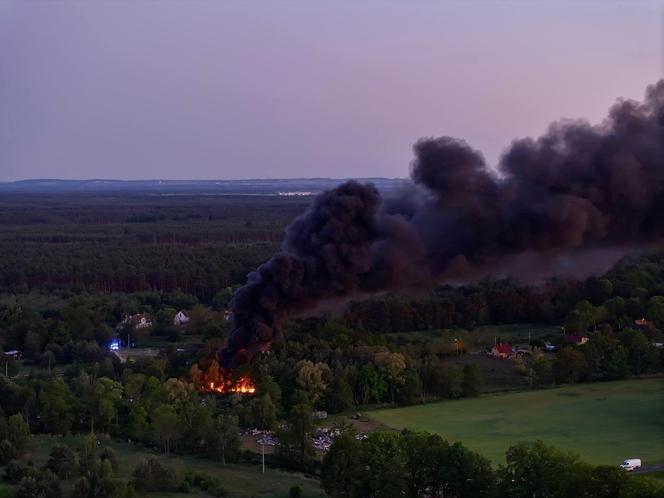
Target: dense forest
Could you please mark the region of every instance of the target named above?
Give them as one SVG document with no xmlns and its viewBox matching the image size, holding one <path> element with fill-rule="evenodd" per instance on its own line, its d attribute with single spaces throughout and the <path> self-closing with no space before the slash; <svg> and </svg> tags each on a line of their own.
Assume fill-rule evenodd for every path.
<svg viewBox="0 0 664 498">
<path fill-rule="evenodd" d="M 255 395 L 217 395 L 206 390 L 207 384 L 223 375 L 214 355 L 229 333 L 228 306 L 235 288 L 278 247 L 284 228 L 307 205 L 307 198 L 270 196 L 220 196 L 8 195 L 0 199 L 0 390 L 0 466 L 5 468 L 4 479 L 16 486 L 18 496 L 62 496 L 41 491 L 65 484 L 74 488 L 74 496 L 133 496 L 138 492 L 200 488 L 215 496 L 223 496 L 223 485 L 204 475 L 175 475 L 156 460 L 141 461 L 131 484 L 113 478 L 114 455 L 88 441 L 76 449 L 58 445 L 45 472 L 23 460 L 29 434 L 106 434 L 169 454 L 201 455 L 219 462 L 256 461 L 256 454 L 240 445 L 239 430 L 264 430 L 281 443 L 268 458 L 269 466 L 312 471 L 330 496 L 534 496 L 515 494 L 514 479 L 528 480 L 524 469 L 533 464 L 578 470 L 546 496 L 563 497 L 582 486 L 588 496 L 662 496 L 656 484 L 640 484 L 613 470 L 582 465 L 573 457 L 541 444 L 510 448 L 505 466 L 494 470 L 482 456 L 428 434 L 373 434 L 365 441 L 344 427 L 325 458 L 311 446 L 317 423 L 313 413 L 352 413 L 368 406 L 405 405 L 476 396 L 488 391 L 548 387 L 567 383 L 601 381 L 656 374 L 664 371 L 664 252 L 628 255 L 605 274 L 573 279 L 552 279 L 534 286 L 507 279 L 486 280 L 465 286 L 442 286 L 414 295 L 383 295 L 289 322 L 283 340 L 251 365 L 230 373 L 234 378 L 249 377 L 255 385 Z M 488 359 L 484 352 L 500 341 L 520 342 L 521 355 L 508 362 Z M 116 341 L 154 354 L 124 362 L 109 349 Z M 346 464 L 359 459 L 372 461 L 376 471 L 369 481 Z M 588 338 L 582 345 L 567 342 L 570 333 Z M 131 317 L 147 317 L 150 326 L 140 328 Z M 189 317 L 185 325 L 173 321 L 180 310 Z M 483 480 L 470 490 L 464 483 L 481 475 Z M 456 469 L 440 481 L 440 468 Z M 551 483 L 528 483 L 536 490 Z M 597 491 L 611 483 L 610 494 Z M 515 336 L 511 329 L 528 330 Z"/>
</svg>

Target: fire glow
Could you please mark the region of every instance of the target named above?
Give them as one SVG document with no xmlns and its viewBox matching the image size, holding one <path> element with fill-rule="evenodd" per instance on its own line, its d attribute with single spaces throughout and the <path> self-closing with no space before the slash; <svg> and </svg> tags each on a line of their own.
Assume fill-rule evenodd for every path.
<svg viewBox="0 0 664 498">
<path fill-rule="evenodd" d="M 213 360 L 205 369 L 201 369 L 197 363 L 190 369 L 190 378 L 197 390 L 201 392 L 225 394 L 239 393 L 245 395 L 253 395 L 256 391 L 256 386 L 253 378 L 248 375 L 241 375 L 233 376 L 229 370 L 220 368 L 216 360 Z"/>
<path fill-rule="evenodd" d="M 256 390 L 255 385 L 252 379 L 248 377 L 241 377 L 235 380 L 228 378 L 217 382 L 211 381 L 206 384 L 204 390 L 207 392 L 213 392 L 225 394 L 231 393 L 250 394 L 254 394 Z"/>
</svg>

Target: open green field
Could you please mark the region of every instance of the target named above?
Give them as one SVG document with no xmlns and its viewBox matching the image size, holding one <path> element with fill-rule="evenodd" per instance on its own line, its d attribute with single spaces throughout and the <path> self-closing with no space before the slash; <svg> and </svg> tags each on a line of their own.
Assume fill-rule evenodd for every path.
<svg viewBox="0 0 664 498">
<path fill-rule="evenodd" d="M 109 438 L 100 437 L 101 447 L 111 447 L 116 454 L 119 462 L 118 477 L 127 481 L 131 480 L 133 470 L 141 459 L 148 457 L 157 457 L 167 466 L 175 471 L 183 472 L 188 469 L 205 473 L 220 479 L 230 498 L 287 498 L 290 487 L 298 485 L 302 490 L 304 498 L 321 498 L 325 495 L 320 488 L 317 479 L 273 469 L 267 468 L 263 475 L 259 465 L 239 464 L 229 464 L 225 466 L 218 462 L 206 458 L 173 456 L 168 457 L 136 445 L 132 445 Z M 75 446 L 81 445 L 81 436 L 54 437 L 39 435 L 31 438 L 25 460 L 31 460 L 39 468 L 47 462 L 49 452 L 55 444 Z M 189 494 L 175 493 L 152 493 L 145 495 L 154 498 L 164 498 L 192 496 L 211 496 L 194 488 Z M 64 495 L 68 496 L 73 483 L 70 481 L 63 484 Z M 14 487 L 0 481 L 0 496 L 4 489 L 12 489 Z M 0 466 L 0 477 L 3 472 Z"/>
<path fill-rule="evenodd" d="M 495 463 L 503 463 L 505 450 L 514 443 L 540 439 L 561 449 L 574 451 L 590 463 L 616 465 L 626 458 L 633 457 L 641 458 L 646 463 L 664 460 L 664 379 L 644 379 L 604 383 L 582 384 L 552 389 L 483 396 L 479 398 L 435 403 L 427 405 L 371 411 L 365 415 L 394 429 L 406 428 L 437 433 L 451 441 L 459 441 L 489 458 Z"/>
</svg>

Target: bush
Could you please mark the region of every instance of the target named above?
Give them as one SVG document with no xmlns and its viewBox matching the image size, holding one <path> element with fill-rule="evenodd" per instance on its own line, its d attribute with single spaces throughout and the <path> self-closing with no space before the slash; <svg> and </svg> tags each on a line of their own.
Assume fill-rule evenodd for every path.
<svg viewBox="0 0 664 498">
<path fill-rule="evenodd" d="M 18 455 L 16 448 L 7 440 L 4 440 L 0 442 L 0 466 L 4 466 L 8 464 L 11 460 L 15 459 Z"/>
<path fill-rule="evenodd" d="M 36 480 L 32 477 L 25 477 L 21 479 L 15 494 L 15 498 L 45 498 L 46 496 L 43 489 Z"/>
<path fill-rule="evenodd" d="M 302 496 L 302 491 L 300 487 L 298 486 L 292 486 L 289 491 L 289 498 L 301 498 Z"/>
<path fill-rule="evenodd" d="M 153 457 L 141 460 L 134 471 L 133 475 L 134 479 L 133 484 L 138 491 L 148 492 L 153 491 L 175 491 L 178 487 L 178 480 L 176 475 L 169 469 L 163 466 L 158 459 Z"/>
<path fill-rule="evenodd" d="M 227 492 L 223 487 L 219 479 L 201 472 L 196 472 L 188 471 L 185 477 L 185 484 L 192 488 L 196 487 L 204 491 L 213 496 L 220 497 L 226 496 Z"/>
<path fill-rule="evenodd" d="M 119 465 L 116 454 L 112 449 L 107 447 L 103 449 L 100 455 L 100 460 L 105 460 L 109 462 L 114 473 L 118 471 Z"/>
<path fill-rule="evenodd" d="M 34 469 L 17 460 L 12 460 L 6 465 L 5 470 L 4 479 L 11 483 L 19 483 L 24 477 L 28 477 L 33 473 Z"/>
<path fill-rule="evenodd" d="M 79 471 L 79 458 L 77 452 L 72 448 L 65 446 L 54 446 L 51 450 L 46 466 L 50 470 L 56 474 L 60 479 L 67 480 L 71 479 L 77 476 Z"/>
</svg>

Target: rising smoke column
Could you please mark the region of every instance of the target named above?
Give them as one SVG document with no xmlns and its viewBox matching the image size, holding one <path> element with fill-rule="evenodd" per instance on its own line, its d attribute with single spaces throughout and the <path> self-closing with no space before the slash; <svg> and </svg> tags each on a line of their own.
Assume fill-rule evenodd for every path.
<svg viewBox="0 0 664 498">
<path fill-rule="evenodd" d="M 461 140 L 445 137 L 419 140 L 414 147 L 415 158 L 411 166 L 412 186 L 383 200 L 373 185 L 349 181 L 316 197 L 309 209 L 288 227 L 281 250 L 249 276 L 247 284 L 236 292 L 232 305 L 234 315 L 231 336 L 218 356 L 224 366 L 231 367 L 250 362 L 255 354 L 268 349 L 280 336 L 285 319 L 313 311 L 320 306 L 380 292 L 426 287 L 441 282 L 458 282 L 505 273 L 527 278 L 543 268 L 555 274 L 558 258 L 577 259 L 586 254 L 620 253 L 624 249 L 660 243 L 664 238 L 664 80 L 648 88 L 644 102 L 618 100 L 603 123 L 595 127 L 583 121 L 563 121 L 552 124 L 546 134 L 537 139 L 515 140 L 502 156 L 497 173 L 488 168 L 482 155 Z"/>
</svg>

